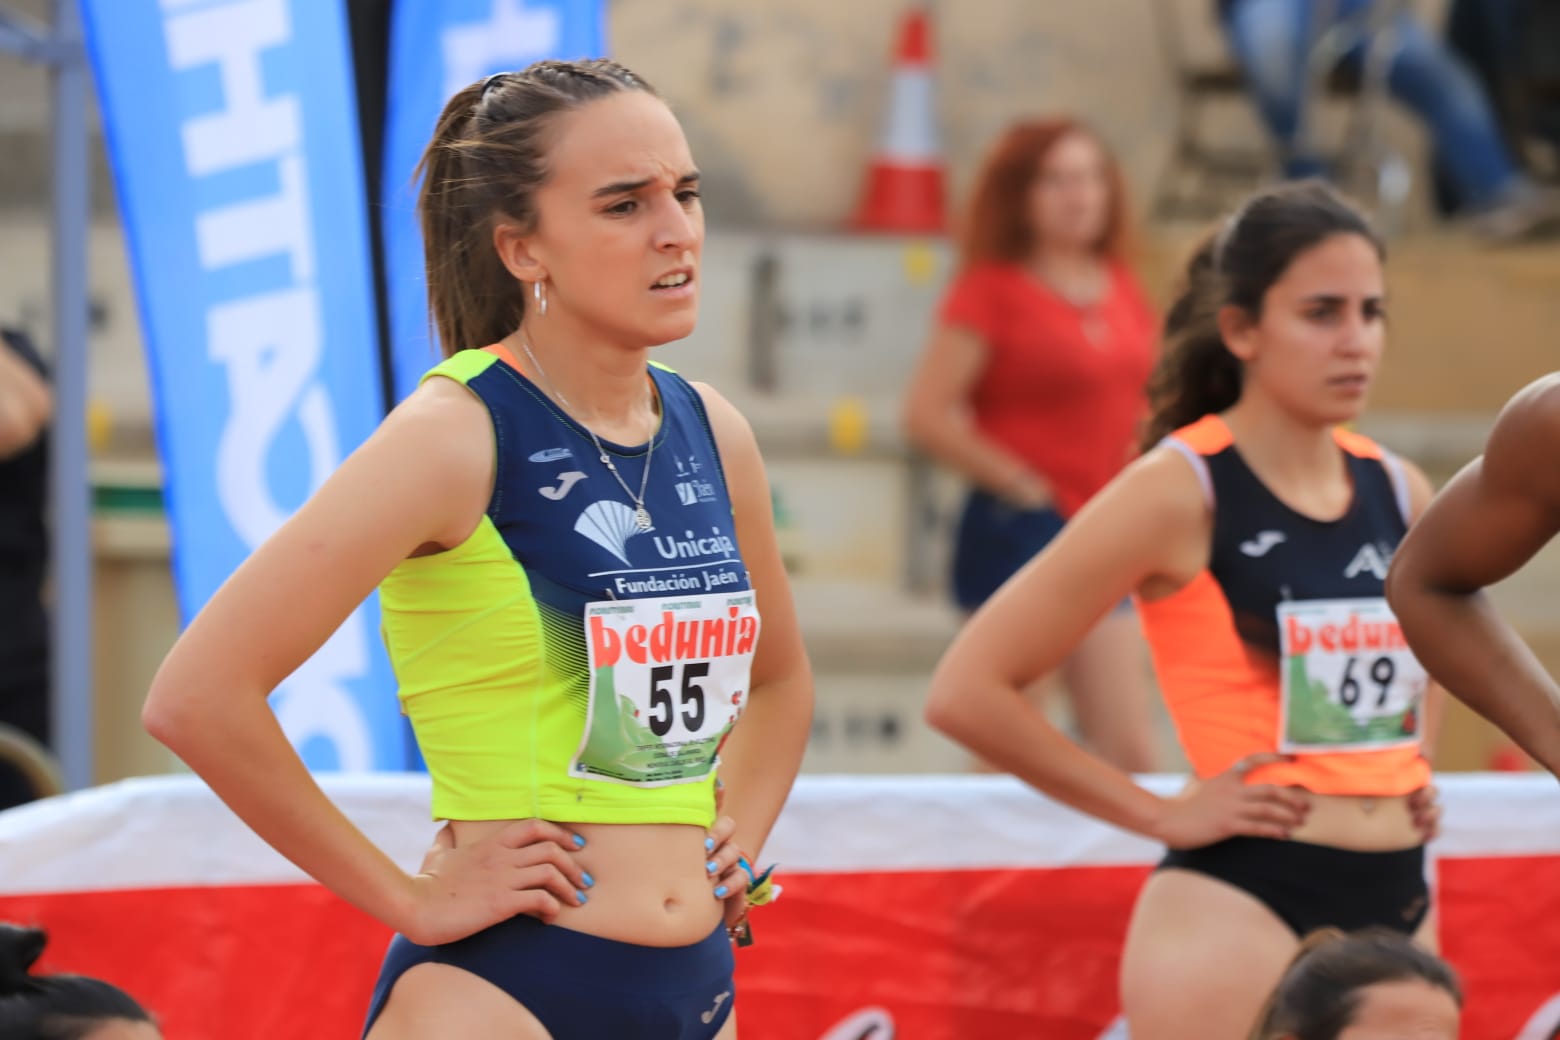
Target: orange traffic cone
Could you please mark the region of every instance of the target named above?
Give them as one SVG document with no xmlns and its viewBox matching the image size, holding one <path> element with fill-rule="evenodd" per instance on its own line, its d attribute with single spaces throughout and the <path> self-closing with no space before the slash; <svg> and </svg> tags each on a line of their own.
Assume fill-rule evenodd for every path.
<svg viewBox="0 0 1560 1040">
<path fill-rule="evenodd" d="M 894 65 L 887 121 L 869 169 L 854 224 L 857 230 L 920 233 L 940 232 L 945 228 L 944 176 L 939 157 L 931 64 L 931 37 L 927 14 L 915 6 L 903 18 Z"/>
</svg>

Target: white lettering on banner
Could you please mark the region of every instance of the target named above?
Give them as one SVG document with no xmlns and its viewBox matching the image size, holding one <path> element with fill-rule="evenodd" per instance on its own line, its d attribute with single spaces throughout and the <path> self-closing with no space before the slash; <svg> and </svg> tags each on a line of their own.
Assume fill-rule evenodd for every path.
<svg viewBox="0 0 1560 1040">
<path fill-rule="evenodd" d="M 825 1033 L 819 1040 L 893 1040 L 896 1035 L 895 1023 L 890 1013 L 883 1008 L 869 1007 L 853 1013 Z"/>
<path fill-rule="evenodd" d="M 345 683 L 363 675 L 369 664 L 364 626 L 359 612 L 334 632 L 328 641 L 280 686 L 273 699 L 278 721 L 292 745 L 301 748 L 312 740 L 326 740 L 334 749 L 338 768 L 346 772 L 372 769 L 374 762 L 372 740 L 364 718 Z"/>
<path fill-rule="evenodd" d="M 277 196 L 223 207 L 198 216 L 196 228 L 199 256 L 202 267 L 209 270 L 281 254 L 289 256 L 294 280 L 304 282 L 313 280 L 315 259 L 302 161 L 298 155 L 287 155 L 276 161 L 281 189 Z"/>
<path fill-rule="evenodd" d="M 231 525 L 248 546 L 257 546 L 285 521 L 291 511 L 275 501 L 266 479 L 266 459 L 271 444 L 299 400 L 323 395 L 312 381 L 321 353 L 318 302 L 313 289 L 285 291 L 213 307 L 209 315 L 210 355 L 226 366 L 232 410 L 218 444 L 216 472 L 219 496 Z M 300 421 L 311 451 L 310 489 L 314 489 L 337 464 L 334 426 L 327 401 L 320 400 L 312 410 L 315 422 Z"/>
<path fill-rule="evenodd" d="M 275 166 L 277 192 L 214 206 L 196 216 L 194 231 L 201 267 L 208 272 L 271 257 L 286 257 L 291 284 L 270 286 L 243 297 L 207 305 L 208 357 L 225 367 L 231 406 L 215 452 L 215 483 L 226 520 L 251 550 L 284 523 L 292 509 L 278 502 L 268 479 L 267 460 L 280 432 L 294 416 L 308 449 L 308 491 L 313 492 L 342 459 L 331 396 L 317 378 L 325 343 L 303 144 L 303 111 L 296 94 L 266 94 L 261 60 L 264 52 L 290 44 L 293 35 L 287 0 L 227 0 L 191 9 L 187 0 L 162 0 L 170 65 L 176 72 L 217 65 L 222 91 L 222 108 L 188 119 L 182 128 L 185 167 L 195 179 L 269 162 Z M 370 668 L 365 617 L 361 608 L 277 690 L 275 708 L 284 730 L 297 747 L 310 740 L 328 740 L 342 770 L 372 769 L 375 757 L 367 723 L 346 684 L 362 678 Z"/>
<path fill-rule="evenodd" d="M 191 175 L 198 177 L 275 157 L 296 149 L 301 136 L 301 121 L 297 97 L 287 95 L 265 99 L 260 63 L 260 52 L 287 43 L 292 36 L 286 0 L 237 0 L 226 4 L 178 15 L 167 21 L 166 34 L 171 68 L 182 71 L 213 63 L 219 66 L 225 103 L 222 111 L 189 119 L 183 126 L 185 161 Z"/>
<path fill-rule="evenodd" d="M 441 48 L 444 65 L 443 95 L 446 99 L 496 67 L 509 66 L 519 68 L 539 59 L 555 55 L 560 45 L 561 29 L 558 14 L 554 9 L 524 10 L 523 0 L 494 0 L 491 15 L 486 21 L 463 24 L 446 29 L 441 35 Z"/>
</svg>

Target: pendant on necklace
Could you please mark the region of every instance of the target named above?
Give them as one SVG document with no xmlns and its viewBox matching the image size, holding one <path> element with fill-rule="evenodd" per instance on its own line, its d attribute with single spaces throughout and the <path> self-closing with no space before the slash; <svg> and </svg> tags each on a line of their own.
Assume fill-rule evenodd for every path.
<svg viewBox="0 0 1560 1040">
<path fill-rule="evenodd" d="M 634 516 L 636 527 L 642 532 L 647 532 L 653 529 L 652 519 L 646 508 L 641 504 L 635 511 Z"/>
</svg>

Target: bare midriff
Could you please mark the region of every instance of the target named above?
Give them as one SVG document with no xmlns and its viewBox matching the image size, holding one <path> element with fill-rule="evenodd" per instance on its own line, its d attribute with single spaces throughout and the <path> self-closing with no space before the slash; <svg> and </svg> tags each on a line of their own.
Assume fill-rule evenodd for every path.
<svg viewBox="0 0 1560 1040">
<path fill-rule="evenodd" d="M 595 882 L 583 907 L 566 904 L 555 925 L 616 941 L 652 946 L 674 947 L 694 944 L 708 937 L 720 923 L 723 903 L 713 895 L 714 883 L 707 872 L 706 829 L 680 824 L 560 824 L 585 839 L 585 847 L 572 855 Z M 453 821 L 456 846 L 475 842 L 515 821 Z"/>
<path fill-rule="evenodd" d="M 1304 823 L 1290 835 L 1293 840 L 1358 851 L 1396 851 L 1424 844 L 1424 836 L 1414 822 L 1407 796 L 1371 797 L 1328 795 L 1310 793 L 1311 809 Z"/>
</svg>

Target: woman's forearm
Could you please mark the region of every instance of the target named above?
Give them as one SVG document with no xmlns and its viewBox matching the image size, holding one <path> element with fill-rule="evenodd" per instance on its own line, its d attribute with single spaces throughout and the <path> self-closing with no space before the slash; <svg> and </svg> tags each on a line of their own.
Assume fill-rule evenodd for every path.
<svg viewBox="0 0 1560 1040">
<path fill-rule="evenodd" d="M 749 855 L 758 858 L 799 771 L 811 727 L 813 707 L 813 684 L 811 674 L 804 672 L 751 690 L 749 704 L 722 751 L 719 772 L 724 792 L 724 812 L 736 821 L 736 844 Z"/>
<path fill-rule="evenodd" d="M 396 930 L 406 932 L 413 926 L 413 891 L 410 877 L 355 827 L 325 795 L 289 743 L 264 698 L 228 691 L 221 704 L 184 704 L 177 712 L 152 700 L 144 717 L 149 731 L 183 759 L 241 820 L 286 858 L 338 896 Z"/>
</svg>

